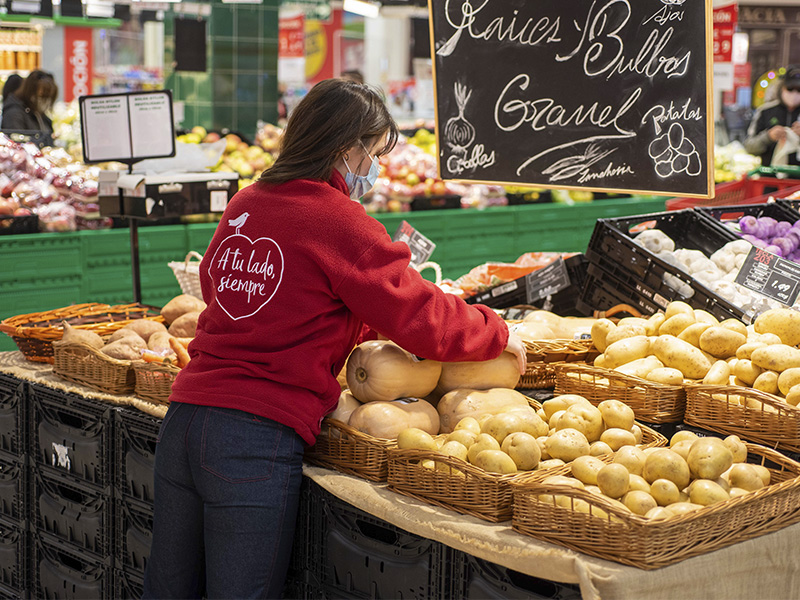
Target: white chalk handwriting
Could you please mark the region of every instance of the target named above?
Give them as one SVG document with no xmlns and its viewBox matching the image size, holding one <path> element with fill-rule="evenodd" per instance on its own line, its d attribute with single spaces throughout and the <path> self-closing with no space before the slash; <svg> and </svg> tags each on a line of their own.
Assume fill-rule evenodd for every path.
<svg viewBox="0 0 800 600">
<path fill-rule="evenodd" d="M 478 167 L 485 168 L 495 165 L 496 159 L 495 152 L 486 153 L 485 149 L 483 144 L 476 144 L 468 156 L 451 155 L 447 161 L 447 167 L 450 173 L 455 174 L 461 174 L 465 171 L 475 171 Z"/>
<path fill-rule="evenodd" d="M 683 104 L 676 106 L 675 101 L 670 101 L 668 105 L 657 105 L 646 112 L 642 118 L 641 123 L 646 124 L 649 119 L 652 119 L 654 130 L 656 135 L 660 135 L 663 123 L 678 121 L 699 121 L 703 119 L 703 114 L 700 106 L 691 107 L 692 99 L 688 97 Z"/>
</svg>

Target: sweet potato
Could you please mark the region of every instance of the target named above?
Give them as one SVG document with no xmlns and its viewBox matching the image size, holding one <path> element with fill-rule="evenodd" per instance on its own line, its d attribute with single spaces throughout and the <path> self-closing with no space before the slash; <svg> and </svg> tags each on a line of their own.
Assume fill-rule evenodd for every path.
<svg viewBox="0 0 800 600">
<path fill-rule="evenodd" d="M 167 325 L 171 325 L 174 321 L 184 314 L 192 312 L 200 312 L 206 308 L 206 303 L 202 300 L 190 295 L 184 294 L 172 298 L 162 309 L 161 314 L 165 320 Z"/>
</svg>

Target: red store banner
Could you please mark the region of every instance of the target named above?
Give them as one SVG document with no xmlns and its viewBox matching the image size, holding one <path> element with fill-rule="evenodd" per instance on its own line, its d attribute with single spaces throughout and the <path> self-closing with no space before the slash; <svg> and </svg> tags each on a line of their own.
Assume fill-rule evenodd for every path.
<svg viewBox="0 0 800 600">
<path fill-rule="evenodd" d="M 64 101 L 69 102 L 82 96 L 91 94 L 93 73 L 92 62 L 93 53 L 92 42 L 92 28 L 84 27 L 64 27 Z"/>
<path fill-rule="evenodd" d="M 302 58 L 305 54 L 305 41 L 304 18 L 303 14 L 289 18 L 279 18 L 279 58 Z"/>
<path fill-rule="evenodd" d="M 722 6 L 713 8 L 713 48 L 714 62 L 732 62 L 733 37 L 736 27 L 738 19 L 738 4 L 735 2 Z"/>
</svg>

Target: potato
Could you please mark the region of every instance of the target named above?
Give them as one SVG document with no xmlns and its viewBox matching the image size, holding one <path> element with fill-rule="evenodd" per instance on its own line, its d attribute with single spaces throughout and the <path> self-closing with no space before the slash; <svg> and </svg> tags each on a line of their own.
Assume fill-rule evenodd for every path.
<svg viewBox="0 0 800 600">
<path fill-rule="evenodd" d="M 608 454 L 614 453 L 610 446 L 604 442 L 600 441 L 596 441 L 590 444 L 590 455 L 596 457 Z"/>
<path fill-rule="evenodd" d="M 597 473 L 607 464 L 596 457 L 588 455 L 578 457 L 572 461 L 571 466 L 572 475 L 583 483 L 589 485 L 597 485 Z"/>
<path fill-rule="evenodd" d="M 629 491 L 638 490 L 650 493 L 650 485 L 644 478 L 639 475 L 634 474 L 630 474 L 629 481 Z"/>
<path fill-rule="evenodd" d="M 746 343 L 746 336 L 722 325 L 709 327 L 700 335 L 699 342 L 700 349 L 710 354 L 716 358 L 724 359 L 736 355 L 737 349 Z"/>
<path fill-rule="evenodd" d="M 447 436 L 445 441 L 457 441 L 462 444 L 468 449 L 477 439 L 478 435 L 471 431 L 462 429 L 463 430 L 455 430 L 449 434 Z"/>
<path fill-rule="evenodd" d="M 646 327 L 648 319 L 643 317 L 626 317 L 619 320 L 617 324 L 618 327 L 633 326 L 639 326 Z"/>
<path fill-rule="evenodd" d="M 739 320 L 734 318 L 730 318 L 720 322 L 720 326 L 740 334 L 747 339 L 748 331 L 746 325 Z"/>
<path fill-rule="evenodd" d="M 758 348 L 762 348 L 767 346 L 767 344 L 760 342 L 746 342 L 737 349 L 736 354 L 736 358 L 741 359 L 750 359 L 753 351 Z"/>
<path fill-rule="evenodd" d="M 501 446 L 493 436 L 485 433 L 480 433 L 476 440 L 468 449 L 468 453 L 467 458 L 470 463 L 474 464 L 476 455 L 484 450 L 500 450 Z M 541 447 L 540 449 L 540 457 L 541 455 Z M 536 445 L 539 445 L 538 440 Z"/>
<path fill-rule="evenodd" d="M 630 430 L 634 437 L 637 445 L 642 444 L 643 436 L 643 432 L 641 428 L 638 424 L 634 424 Z"/>
<path fill-rule="evenodd" d="M 711 368 L 712 364 L 699 349 L 684 341 L 670 335 L 659 335 L 652 343 L 653 353 L 667 366 L 680 370 L 686 378 L 695 379 L 703 379 Z"/>
<path fill-rule="evenodd" d="M 664 313 L 659 312 L 650 316 L 647 321 L 646 327 L 647 335 L 650 336 L 654 336 L 658 335 L 658 331 L 660 327 L 666 319 Z"/>
<path fill-rule="evenodd" d="M 599 409 L 591 405 L 576 404 L 569 407 L 559 419 L 556 425 L 556 430 L 574 429 L 583 433 L 589 442 L 597 441 L 603 432 L 605 426 L 604 423 L 603 415 Z"/>
<path fill-rule="evenodd" d="M 800 342 L 800 312 L 792 309 L 784 308 L 777 308 L 768 310 L 760 314 L 753 323 L 755 331 L 760 334 L 771 333 L 779 336 L 783 344 L 790 346 L 797 346 Z"/>
<path fill-rule="evenodd" d="M 521 410 L 512 408 L 507 411 L 515 415 L 519 420 L 520 427 L 519 431 L 527 433 L 534 437 L 538 437 L 542 435 L 546 435 L 549 430 L 548 424 L 532 409 L 528 410 Z"/>
<path fill-rule="evenodd" d="M 624 339 L 616 342 L 608 346 L 604 353 L 606 361 L 606 368 L 614 368 L 640 358 L 644 358 L 650 354 L 650 338 L 643 335 Z"/>
<path fill-rule="evenodd" d="M 777 385 L 782 395 L 786 395 L 793 386 L 800 384 L 800 368 L 795 367 L 787 369 L 780 374 L 777 381 Z"/>
<path fill-rule="evenodd" d="M 764 369 L 782 372 L 788 369 L 793 368 L 800 367 L 800 350 L 791 346 L 783 344 L 777 344 L 754 350 L 751 355 L 751 361 L 758 366 Z"/>
<path fill-rule="evenodd" d="M 697 504 L 690 502 L 686 501 L 683 501 L 672 504 L 664 508 L 673 516 L 678 516 L 686 514 L 697 510 L 704 507 L 703 505 Z"/>
<path fill-rule="evenodd" d="M 553 485 L 567 486 L 579 489 L 584 489 L 584 484 L 577 479 L 565 476 L 557 475 L 552 475 L 543 479 L 541 483 L 548 486 Z M 537 498 L 541 501 L 554 503 L 561 506 L 567 506 L 563 499 L 565 497 L 554 496 L 550 494 L 540 494 Z"/>
<path fill-rule="evenodd" d="M 484 450 L 476 455 L 474 465 L 488 472 L 500 474 L 509 474 L 517 472 L 517 467 L 513 459 L 507 454 L 500 450 Z"/>
<path fill-rule="evenodd" d="M 665 315 L 666 319 L 668 319 L 675 315 L 683 313 L 688 314 L 695 315 L 695 311 L 691 306 L 686 303 L 682 301 L 671 301 L 667 306 L 665 311 Z"/>
<path fill-rule="evenodd" d="M 539 464 L 541 457 L 541 452 L 539 446 L 534 437 L 527 433 L 523 432 L 513 432 L 504 438 L 501 448 L 514 462 L 518 470 L 533 470 Z"/>
<path fill-rule="evenodd" d="M 769 485 L 771 478 L 771 474 L 769 470 L 763 465 L 752 464 L 750 465 L 754 468 L 761 478 L 765 486 Z"/>
<path fill-rule="evenodd" d="M 638 336 L 647 336 L 646 328 L 642 325 L 628 325 L 624 326 L 618 325 L 615 329 L 609 332 L 605 339 L 607 347 L 615 342 L 620 340 Z"/>
<path fill-rule="evenodd" d="M 617 463 L 613 463 L 604 466 L 597 472 L 597 485 L 603 493 L 611 498 L 619 498 L 628 492 L 630 475 L 626 468 L 622 465 Z"/>
<path fill-rule="evenodd" d="M 800 403 L 800 385 L 796 385 L 791 388 L 790 389 L 785 396 L 786 403 L 792 406 L 798 406 Z"/>
<path fill-rule="evenodd" d="M 728 363 L 722 360 L 718 360 L 713 365 L 701 382 L 707 385 L 728 385 L 729 380 L 731 373 L 731 368 Z"/>
<path fill-rule="evenodd" d="M 549 428 L 550 430 L 555 431 L 559 421 L 561 417 L 567 410 L 559 410 L 551 416 L 548 422 Z"/>
<path fill-rule="evenodd" d="M 700 348 L 699 339 L 702 333 L 703 333 L 713 325 L 706 323 L 693 323 L 687 327 L 677 336 L 678 338 L 688 342 L 694 346 Z"/>
<path fill-rule="evenodd" d="M 774 334 L 770 333 L 764 334 L 755 334 L 748 338 L 748 342 L 755 342 L 762 343 L 768 346 L 778 344 L 782 344 L 780 337 Z"/>
<path fill-rule="evenodd" d="M 743 359 L 739 359 L 733 369 L 733 374 L 746 386 L 752 386 L 756 379 L 761 374 L 762 369 L 756 365 L 751 360 Z"/>
<path fill-rule="evenodd" d="M 752 385 L 753 389 L 763 391 L 770 394 L 777 395 L 779 392 L 779 374 L 773 371 L 763 371 L 755 380 Z"/>
<path fill-rule="evenodd" d="M 558 467 L 562 467 L 566 464 L 563 460 L 559 459 L 549 458 L 550 459 L 543 460 L 537 465 L 536 470 L 545 470 Z"/>
<path fill-rule="evenodd" d="M 654 498 L 647 492 L 639 490 L 630 490 L 621 499 L 624 504 L 630 509 L 632 513 L 643 516 L 653 509 L 657 508 L 657 504 Z"/>
<path fill-rule="evenodd" d="M 600 413 L 605 426 L 611 428 L 618 428 L 626 430 L 630 430 L 633 426 L 635 417 L 634 412 L 628 405 L 618 400 L 604 400 L 598 404 L 597 409 Z"/>
<path fill-rule="evenodd" d="M 75 328 L 66 321 L 62 321 L 62 326 L 63 332 L 62 337 L 62 341 L 66 343 L 73 343 L 84 344 L 94 349 L 99 349 L 103 347 L 105 343 L 101 336 L 94 332 Z"/>
<path fill-rule="evenodd" d="M 478 436 L 481 432 L 481 426 L 475 418 L 470 416 L 466 416 L 459 420 L 455 426 L 454 431 L 458 430 L 465 429 L 474 433 Z"/>
<path fill-rule="evenodd" d="M 139 346 L 133 337 L 129 337 L 107 344 L 101 348 L 100 352 L 110 357 L 120 360 L 132 361 L 135 360 L 141 360 L 142 354 L 142 350 L 146 349 L 146 345 Z"/>
<path fill-rule="evenodd" d="M 171 299 L 161 310 L 161 315 L 164 319 L 167 325 L 171 325 L 177 318 L 184 314 L 191 312 L 200 312 L 206 308 L 206 303 L 202 300 L 190 295 L 182 294 Z"/>
<path fill-rule="evenodd" d="M 628 430 L 617 428 L 609 428 L 602 432 L 599 440 L 606 443 L 611 447 L 614 452 L 625 446 L 634 446 L 636 442 L 635 436 Z"/>
<path fill-rule="evenodd" d="M 668 479 L 677 485 L 678 489 L 682 489 L 687 486 L 690 480 L 690 471 L 689 466 L 685 460 L 678 454 L 666 448 L 658 448 L 648 454 L 645 463 L 643 471 L 643 477 L 651 484 L 658 479 Z"/>
<path fill-rule="evenodd" d="M 606 339 L 609 333 L 613 331 L 617 326 L 614 322 L 609 319 L 603 318 L 596 321 L 591 328 L 591 335 L 594 346 L 602 353 L 607 347 Z"/>
<path fill-rule="evenodd" d="M 690 502 L 705 506 L 728 500 L 730 497 L 727 491 L 714 481 L 703 479 L 698 479 L 693 481 L 689 489 L 689 494 Z"/>
<path fill-rule="evenodd" d="M 692 444 L 687 461 L 693 478 L 715 480 L 733 464 L 733 455 L 729 448 L 721 439 L 714 437 L 701 437 Z"/>
<path fill-rule="evenodd" d="M 427 432 L 418 428 L 407 428 L 398 433 L 397 440 L 397 446 L 401 449 L 412 449 L 429 450 L 434 451 L 438 449 L 437 445 L 432 436 Z"/>
<path fill-rule="evenodd" d="M 670 449 L 672 450 L 684 458 L 684 460 L 688 460 L 688 454 L 691 447 L 693 443 L 693 440 L 683 440 L 671 446 Z"/>
<path fill-rule="evenodd" d="M 677 336 L 691 325 L 695 323 L 695 318 L 693 313 L 680 313 L 666 319 L 666 320 L 660 327 L 658 331 L 659 335 L 670 335 Z"/>
<path fill-rule="evenodd" d="M 150 335 L 158 331 L 166 331 L 167 329 L 162 323 L 149 319 L 137 319 L 132 321 L 123 328 L 136 332 L 146 343 L 149 339 Z M 184 336 L 175 336 L 179 338 Z"/>
<path fill-rule="evenodd" d="M 747 457 L 747 448 L 743 441 L 737 435 L 730 435 L 722 440 L 732 453 L 733 463 L 741 463 L 746 461 Z"/>
<path fill-rule="evenodd" d="M 627 445 L 619 448 L 614 457 L 613 462 L 621 464 L 626 467 L 630 474 L 641 476 L 645 464 L 646 456 L 642 450 L 632 445 Z"/>
<path fill-rule="evenodd" d="M 697 323 L 707 323 L 710 325 L 719 325 L 719 320 L 715 316 L 708 312 L 704 310 L 700 309 L 695 309 L 694 312 L 695 318 Z"/>
<path fill-rule="evenodd" d="M 644 358 L 638 359 L 612 369 L 618 372 L 631 376 L 638 377 L 644 379 L 654 369 L 663 367 L 663 364 L 655 356 L 651 355 Z"/>
<path fill-rule="evenodd" d="M 751 493 L 750 492 L 741 488 L 735 488 L 735 487 L 730 489 L 729 494 L 730 498 L 733 498 L 745 495 L 749 493 Z"/>
<path fill-rule="evenodd" d="M 194 337 L 196 333 L 197 323 L 200 313 L 199 311 L 192 311 L 184 314 L 175 319 L 169 327 L 168 332 L 175 337 Z"/>
<path fill-rule="evenodd" d="M 693 442 L 700 437 L 692 431 L 688 430 L 682 430 L 675 433 L 670 439 L 670 447 L 678 443 L 679 442 L 687 440 Z"/>
<path fill-rule="evenodd" d="M 588 405 L 592 405 L 587 399 L 582 396 L 574 394 L 561 394 L 543 402 L 542 407 L 546 415 L 548 422 L 557 411 L 565 410 L 573 404 L 579 403 Z"/>
<path fill-rule="evenodd" d="M 589 443 L 585 435 L 576 429 L 562 429 L 547 438 L 545 444 L 545 448 L 549 456 L 569 462 L 580 456 L 589 454 Z"/>
<path fill-rule="evenodd" d="M 675 483 L 668 479 L 657 479 L 650 484 L 650 493 L 651 495 L 659 506 L 667 506 L 680 500 L 680 491 Z"/>
<path fill-rule="evenodd" d="M 600 354 L 595 357 L 593 364 L 594 366 L 600 368 L 607 368 L 606 365 L 606 361 L 605 356 L 604 354 Z"/>
<path fill-rule="evenodd" d="M 444 443 L 438 451 L 442 454 L 460 459 L 466 461 L 467 459 L 467 448 L 459 442 L 455 441 L 450 441 Z M 449 464 L 439 461 L 435 461 L 435 470 L 447 473 L 455 474 L 461 470 L 452 468 Z"/>
<path fill-rule="evenodd" d="M 684 379 L 683 375 L 679 370 L 669 367 L 662 367 L 651 370 L 644 379 L 649 381 L 666 385 L 681 385 Z"/>
<path fill-rule="evenodd" d="M 670 511 L 663 507 L 659 506 L 652 509 L 645 514 L 645 518 L 653 520 L 664 520 L 674 516 Z"/>
<path fill-rule="evenodd" d="M 732 466 L 728 474 L 730 486 L 740 488 L 749 491 L 753 491 L 764 487 L 765 485 L 758 472 L 753 465 L 745 463 L 737 463 Z"/>
</svg>

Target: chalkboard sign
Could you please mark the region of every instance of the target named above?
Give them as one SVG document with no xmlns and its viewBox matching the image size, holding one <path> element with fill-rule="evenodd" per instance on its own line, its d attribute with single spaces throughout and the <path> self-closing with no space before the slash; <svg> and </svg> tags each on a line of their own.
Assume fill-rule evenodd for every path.
<svg viewBox="0 0 800 600">
<path fill-rule="evenodd" d="M 735 280 L 739 284 L 749 289 L 760 293 L 786 305 L 792 306 L 800 292 L 800 265 L 784 259 L 757 247 L 753 247 L 747 256 Z"/>
<path fill-rule="evenodd" d="M 697 197 L 713 197 L 713 123 L 711 105 L 711 0 L 429 0 L 436 103 L 436 120 L 440 178 L 621 192 L 646 192 Z"/>
</svg>

